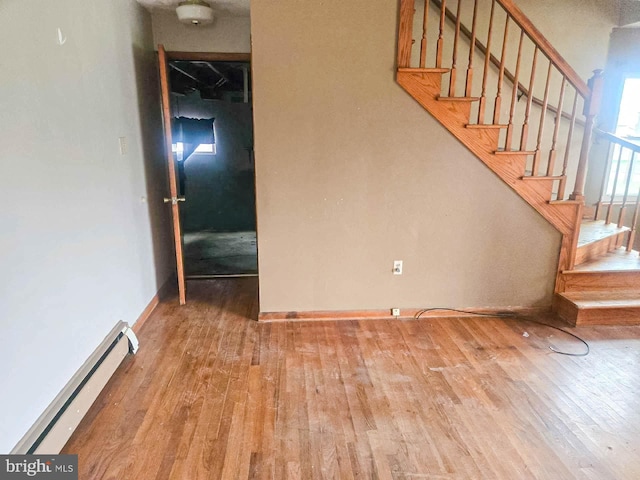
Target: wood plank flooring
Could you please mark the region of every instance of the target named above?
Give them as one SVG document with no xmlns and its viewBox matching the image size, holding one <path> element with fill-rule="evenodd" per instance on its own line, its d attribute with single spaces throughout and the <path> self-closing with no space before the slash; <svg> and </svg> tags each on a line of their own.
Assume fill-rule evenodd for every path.
<svg viewBox="0 0 640 480">
<path fill-rule="evenodd" d="M 140 331 L 140 351 L 125 360 L 66 446 L 63 453 L 79 453 L 80 479 L 93 479 L 351 479 L 640 479 L 640 327 L 589 327 L 570 330 L 590 341 L 591 355 L 573 358 L 550 352 L 549 346 L 580 353 L 585 346 L 560 332 L 517 319 L 475 318 L 301 322 L 257 324 L 257 279 L 219 279 L 189 284 L 187 307 L 177 307 L 177 298 L 163 301 Z"/>
</svg>

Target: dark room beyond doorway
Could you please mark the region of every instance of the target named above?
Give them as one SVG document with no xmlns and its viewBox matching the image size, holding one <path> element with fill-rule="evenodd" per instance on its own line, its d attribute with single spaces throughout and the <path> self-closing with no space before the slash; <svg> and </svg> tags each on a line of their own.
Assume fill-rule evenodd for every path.
<svg viewBox="0 0 640 480">
<path fill-rule="evenodd" d="M 181 217 L 185 271 L 187 278 L 234 275 L 257 275 L 257 263 L 253 137 L 250 67 L 248 62 L 210 61 L 184 61 L 174 60 L 170 62 L 171 88 L 171 110 L 173 118 L 173 147 L 178 173 L 180 194 L 186 199 L 181 208 Z"/>
</svg>

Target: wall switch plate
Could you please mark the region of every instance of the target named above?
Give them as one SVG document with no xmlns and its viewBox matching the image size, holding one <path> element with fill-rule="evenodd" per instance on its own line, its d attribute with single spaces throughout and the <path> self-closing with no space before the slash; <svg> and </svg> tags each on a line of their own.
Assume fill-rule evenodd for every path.
<svg viewBox="0 0 640 480">
<path fill-rule="evenodd" d="M 393 274 L 396 275 L 402 275 L 403 267 L 403 261 L 401 260 L 395 260 L 393 264 Z"/>
<path fill-rule="evenodd" d="M 398 308 L 392 308 L 391 311 L 391 315 L 395 317 L 399 317 L 400 315 L 400 309 Z"/>
<path fill-rule="evenodd" d="M 120 154 L 122 155 L 126 155 L 128 150 L 127 146 L 127 142 L 126 137 L 123 136 L 118 138 L 119 142 L 119 146 Z"/>
</svg>

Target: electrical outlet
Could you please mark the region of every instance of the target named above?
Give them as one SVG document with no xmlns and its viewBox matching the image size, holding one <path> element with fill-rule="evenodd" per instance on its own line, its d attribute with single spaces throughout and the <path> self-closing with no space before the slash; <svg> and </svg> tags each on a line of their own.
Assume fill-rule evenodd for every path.
<svg viewBox="0 0 640 480">
<path fill-rule="evenodd" d="M 400 309 L 398 308 L 392 308 L 391 311 L 391 315 L 395 317 L 399 317 L 400 315 Z"/>
<path fill-rule="evenodd" d="M 401 260 L 395 260 L 393 264 L 393 274 L 396 275 L 402 275 L 403 269 L 403 261 Z"/>
</svg>

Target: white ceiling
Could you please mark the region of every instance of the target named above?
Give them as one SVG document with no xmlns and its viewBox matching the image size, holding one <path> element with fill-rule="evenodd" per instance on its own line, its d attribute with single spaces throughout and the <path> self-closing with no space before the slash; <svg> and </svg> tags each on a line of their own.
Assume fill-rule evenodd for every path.
<svg viewBox="0 0 640 480">
<path fill-rule="evenodd" d="M 215 13 L 221 15 L 221 14 L 239 16 L 249 16 L 250 6 L 250 0 L 205 0 L 213 9 Z M 159 9 L 166 10 L 175 10 L 175 8 L 182 0 L 136 0 L 141 4 L 150 10 L 155 10 Z"/>
</svg>

